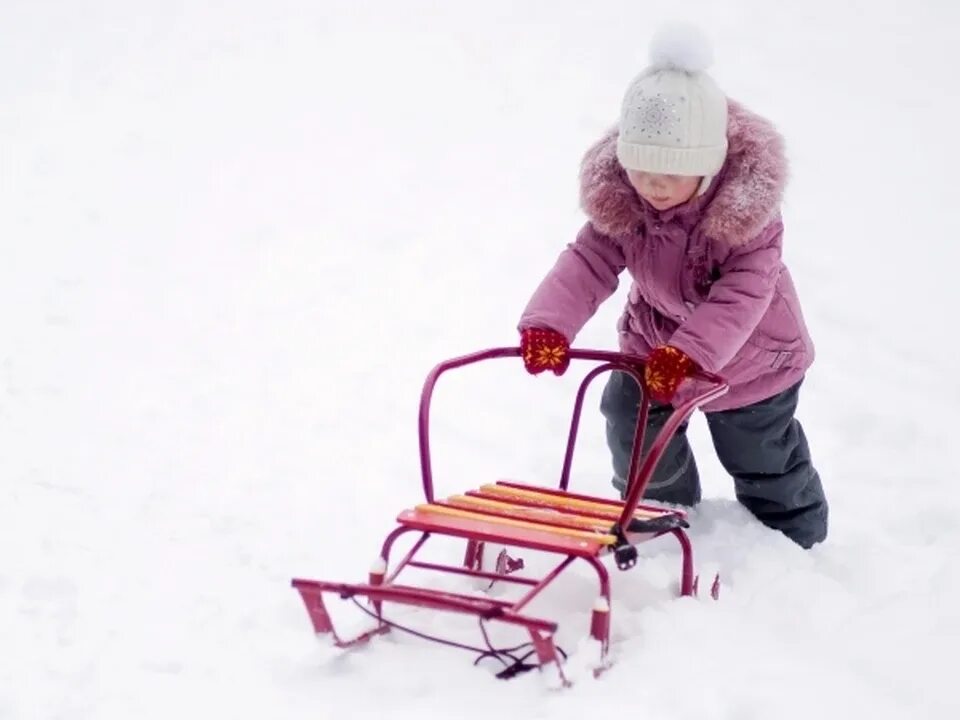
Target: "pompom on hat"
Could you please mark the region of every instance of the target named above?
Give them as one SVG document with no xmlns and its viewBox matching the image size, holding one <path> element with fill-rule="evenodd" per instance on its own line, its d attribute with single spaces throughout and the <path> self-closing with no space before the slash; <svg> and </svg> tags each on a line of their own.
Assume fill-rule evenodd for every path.
<svg viewBox="0 0 960 720">
<path fill-rule="evenodd" d="M 704 177 L 699 191 L 704 192 L 723 164 L 727 153 L 727 99 L 706 71 L 712 61 L 712 49 L 706 37 L 694 25 L 678 24 L 663 27 L 652 39 L 650 53 L 650 65 L 631 82 L 624 96 L 620 116 L 617 158 L 625 169 L 654 173 Z"/>
</svg>

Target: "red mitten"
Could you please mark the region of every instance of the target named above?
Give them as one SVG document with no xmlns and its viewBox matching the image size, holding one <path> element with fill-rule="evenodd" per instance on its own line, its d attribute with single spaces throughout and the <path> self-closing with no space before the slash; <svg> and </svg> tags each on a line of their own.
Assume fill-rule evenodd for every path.
<svg viewBox="0 0 960 720">
<path fill-rule="evenodd" d="M 549 369 L 556 375 L 562 375 L 570 364 L 568 355 L 569 343 L 562 334 L 550 329 L 534 328 L 524 328 L 521 332 L 521 353 L 526 370 L 535 375 Z"/>
<path fill-rule="evenodd" d="M 687 355 L 678 349 L 668 345 L 663 345 L 654 349 L 649 355 L 645 368 L 645 379 L 651 398 L 656 402 L 662 404 L 670 403 L 682 381 L 696 370 L 697 366 Z"/>
</svg>

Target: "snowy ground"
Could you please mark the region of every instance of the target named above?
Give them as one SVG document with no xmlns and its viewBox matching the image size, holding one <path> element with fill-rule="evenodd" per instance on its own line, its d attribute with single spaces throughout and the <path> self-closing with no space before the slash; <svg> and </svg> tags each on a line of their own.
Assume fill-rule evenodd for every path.
<svg viewBox="0 0 960 720">
<path fill-rule="evenodd" d="M 960 639 L 960 530 L 954 458 L 958 344 L 953 333 L 960 220 L 955 212 L 960 6 L 952 2 L 600 2 L 85 2 L 6 0 L 0 8 L 0 249 L 0 719 L 444 717 L 576 718 L 624 711 L 648 718 L 955 718 L 960 712 L 951 659 Z M 422 377 L 440 359 L 515 341 L 514 323 L 532 289 L 582 222 L 575 191 L 580 154 L 616 117 L 621 91 L 645 61 L 648 34 L 667 17 L 695 17 L 716 40 L 715 76 L 728 93 L 775 120 L 787 137 L 793 175 L 785 209 L 787 254 L 820 353 L 799 409 L 832 504 L 831 539 L 808 553 L 758 525 L 733 500 L 732 487 L 713 457 L 701 417 L 692 430 L 708 498 L 693 516 L 698 565 L 724 573 L 722 601 L 673 599 L 678 557 L 673 545 L 645 546 L 641 569 L 615 576 L 614 669 L 596 681 L 583 672 L 586 650 L 571 659 L 575 688 L 558 693 L 536 672 L 503 684 L 459 654 L 398 635 L 346 656 L 314 641 L 290 577 L 361 580 L 398 511 L 419 498 L 415 415 Z M 444 378 L 436 397 L 435 466 L 441 493 L 503 477 L 550 484 L 557 476 L 574 377 L 530 379 L 515 362 L 499 361 Z M 562 621 L 561 645 L 576 651 L 594 592 L 586 574 L 569 579 L 542 607 Z M 605 494 L 609 466 L 597 412 L 590 410 L 575 467 L 575 488 Z M 578 345 L 612 349 L 622 290 L 583 331 Z M 432 629 L 455 629 L 453 619 L 428 616 Z"/>
</svg>

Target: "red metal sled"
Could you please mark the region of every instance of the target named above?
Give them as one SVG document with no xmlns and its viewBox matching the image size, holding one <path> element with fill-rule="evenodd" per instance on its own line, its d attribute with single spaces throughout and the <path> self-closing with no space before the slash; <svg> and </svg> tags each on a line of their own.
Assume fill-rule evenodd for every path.
<svg viewBox="0 0 960 720">
<path fill-rule="evenodd" d="M 675 410 L 644 457 L 640 456 L 649 408 L 641 358 L 606 351 L 570 350 L 571 359 L 599 362 L 583 379 L 576 397 L 559 487 L 551 489 L 501 481 L 443 499 L 434 498 L 429 442 L 429 412 L 433 389 L 442 372 L 488 359 L 520 356 L 519 348 L 496 348 L 449 360 L 436 366 L 426 378 L 420 405 L 419 430 L 424 502 L 399 514 L 397 527 L 386 537 L 378 563 L 369 573 L 368 582 L 355 584 L 301 579 L 291 581 L 302 597 L 316 633 L 330 635 L 338 647 L 351 647 L 398 626 L 383 616 L 384 603 L 398 603 L 476 616 L 487 647 L 473 647 L 435 638 L 428 638 L 478 652 L 481 657 L 495 657 L 505 664 L 504 678 L 531 667 L 554 663 L 564 682 L 560 651 L 553 639 L 558 623 L 525 613 L 526 606 L 578 559 L 594 567 L 598 580 L 598 596 L 591 613 L 590 634 L 600 645 L 599 669 L 605 667 L 609 638 L 611 598 L 609 576 L 601 557 L 612 554 L 619 569 L 626 570 L 637 564 L 637 544 L 668 534 L 678 539 L 682 552 L 680 594 L 693 595 L 696 591 L 691 544 L 684 530 L 687 525 L 683 511 L 639 503 L 654 469 L 672 435 L 696 408 L 722 395 L 728 388 L 718 376 L 698 372 L 707 389 Z M 631 373 L 643 390 L 630 470 L 629 492 L 623 501 L 572 493 L 567 488 L 583 402 L 588 386 L 599 374 L 616 369 Z M 530 587 L 519 599 L 509 601 L 475 594 L 455 593 L 397 583 L 398 577 L 407 568 L 506 582 Z M 352 639 L 341 639 L 336 633 L 323 601 L 325 592 L 349 599 L 367 598 L 376 626 Z M 501 550 L 494 567 L 484 563 L 484 552 L 489 543 L 558 555 L 558 563 L 542 579 L 519 574 L 524 563 Z M 417 560 L 418 554 L 432 535 L 460 538 L 468 541 L 462 567 Z M 520 655 L 521 648 L 493 648 L 483 624 L 489 620 L 523 627 L 531 638 L 526 655 Z M 389 565 L 392 547 L 400 535 L 420 533 L 410 550 L 391 571 Z M 535 654 L 538 664 L 525 661 Z M 711 592 L 716 596 L 716 580 Z"/>
</svg>

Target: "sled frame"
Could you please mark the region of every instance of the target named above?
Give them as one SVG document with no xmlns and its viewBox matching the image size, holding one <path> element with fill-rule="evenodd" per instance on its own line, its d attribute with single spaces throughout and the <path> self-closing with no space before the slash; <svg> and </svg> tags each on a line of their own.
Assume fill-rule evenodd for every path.
<svg viewBox="0 0 960 720">
<path fill-rule="evenodd" d="M 599 350 L 570 349 L 570 359 L 601 363 L 586 374 L 577 391 L 560 478 L 555 490 L 503 481 L 439 501 L 434 494 L 429 432 L 431 399 L 438 379 L 447 371 L 494 358 L 516 358 L 522 353 L 518 347 L 504 347 L 477 352 L 440 363 L 428 375 L 422 391 L 419 413 L 419 445 L 424 503 L 398 514 L 399 526 L 389 533 L 366 583 L 354 584 L 296 578 L 291 581 L 304 603 L 316 634 L 330 636 L 336 646 L 350 649 L 395 627 L 383 614 L 384 603 L 396 603 L 475 616 L 481 624 L 493 621 L 525 628 L 540 666 L 554 665 L 565 685 L 561 654 L 553 640 L 558 623 L 526 613 L 527 607 L 579 559 L 592 567 L 598 581 L 597 597 L 591 613 L 590 636 L 600 644 L 600 657 L 595 672 L 604 670 L 608 661 L 611 601 L 610 578 L 602 556 L 614 553 L 618 567 L 626 571 L 637 563 L 636 545 L 667 534 L 675 536 L 681 547 L 680 596 L 691 596 L 698 591 L 684 511 L 639 503 L 668 442 L 697 408 L 721 396 L 728 388 L 720 377 L 699 371 L 694 378 L 704 383 L 707 389 L 677 406 L 644 455 L 643 445 L 650 405 L 641 357 Z M 569 492 L 568 486 L 583 404 L 589 386 L 600 374 L 616 370 L 630 374 L 642 390 L 626 494 L 621 501 Z M 399 576 L 408 569 L 464 576 L 486 581 L 511 583 L 529 588 L 520 598 L 511 601 L 397 583 Z M 367 599 L 375 627 L 347 640 L 338 636 L 324 602 L 324 594 L 334 594 L 343 599 Z M 557 563 L 541 578 L 519 573 L 524 563 L 502 551 L 493 572 L 485 568 L 484 555 L 489 544 L 553 554 Z M 456 537 L 467 541 L 462 566 L 426 561 L 417 557 L 432 536 Z M 420 533 L 405 556 L 391 570 L 390 561 L 395 542 L 407 533 Z M 487 650 L 447 642 L 483 653 Z"/>
</svg>

